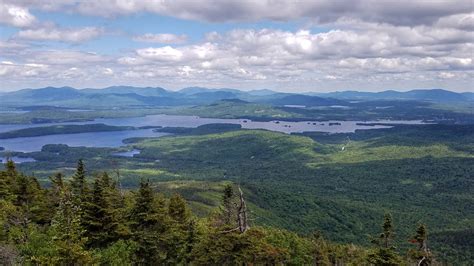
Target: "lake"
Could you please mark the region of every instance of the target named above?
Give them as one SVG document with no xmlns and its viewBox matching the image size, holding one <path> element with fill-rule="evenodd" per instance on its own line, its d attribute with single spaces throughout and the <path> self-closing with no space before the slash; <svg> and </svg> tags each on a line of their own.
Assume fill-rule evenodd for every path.
<svg viewBox="0 0 474 266">
<path fill-rule="evenodd" d="M 129 126 L 140 127 L 144 126 L 179 127 L 196 127 L 207 124 L 216 123 L 224 123 L 239 124 L 246 129 L 263 129 L 285 133 L 310 132 L 345 133 L 355 132 L 355 130 L 362 130 L 386 128 L 390 128 L 390 125 L 360 125 L 360 123 L 406 124 L 423 124 L 423 122 L 418 120 L 408 121 L 392 121 L 388 120 L 368 121 L 301 121 L 297 122 L 275 121 L 267 121 L 263 122 L 244 119 L 228 119 L 202 118 L 195 116 L 155 115 L 147 115 L 149 116 L 124 118 L 103 118 L 85 122 L 57 123 L 33 124 L 22 124 L 18 125 L 0 124 L 0 132 L 4 132 L 17 129 L 72 124 L 79 125 L 97 123 L 101 123 L 116 126 Z M 119 147 L 124 145 L 123 140 L 128 138 L 141 137 L 160 137 L 168 134 L 165 133 L 153 132 L 153 129 L 141 129 L 134 130 L 103 132 L 98 132 L 71 134 L 64 134 L 6 139 L 0 139 L 0 147 L 4 147 L 5 150 L 26 152 L 39 151 L 41 147 L 47 144 L 66 144 L 70 146 L 101 147 Z"/>
<path fill-rule="evenodd" d="M 36 160 L 32 158 L 26 157 L 20 157 L 14 156 L 12 157 L 8 157 L 10 158 L 4 157 L 0 157 L 0 163 L 6 163 L 7 161 L 8 158 L 17 164 L 19 164 L 27 162 L 35 162 Z"/>
</svg>

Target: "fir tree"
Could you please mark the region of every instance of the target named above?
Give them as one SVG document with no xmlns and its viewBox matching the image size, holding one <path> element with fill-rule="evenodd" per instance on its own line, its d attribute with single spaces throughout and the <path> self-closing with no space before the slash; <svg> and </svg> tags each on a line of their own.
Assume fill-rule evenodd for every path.
<svg viewBox="0 0 474 266">
<path fill-rule="evenodd" d="M 6 163 L 6 173 L 11 176 L 16 176 L 18 173 L 16 169 L 16 166 L 14 162 L 12 161 L 14 160 L 8 159 Z"/>
<path fill-rule="evenodd" d="M 72 193 L 67 189 L 63 189 L 60 194 L 60 198 L 59 205 L 52 220 L 51 229 L 53 235 L 53 239 L 59 258 L 59 264 L 66 265 L 83 265 L 91 262 L 91 257 L 88 251 L 84 247 L 87 240 L 84 236 L 84 230 L 81 224 L 80 207 L 74 203 Z"/>
<path fill-rule="evenodd" d="M 182 264 L 186 262 L 189 254 L 189 250 L 192 250 L 192 246 L 194 240 L 192 235 L 194 232 L 187 231 L 196 229 L 191 224 L 190 217 L 190 213 L 186 205 L 186 201 L 179 194 L 175 194 L 170 198 L 168 206 L 168 213 L 171 219 L 171 224 L 169 230 L 169 244 L 167 250 L 167 259 L 166 263 L 171 264 Z"/>
<path fill-rule="evenodd" d="M 384 216 L 384 221 L 382 227 L 382 233 L 379 235 L 378 239 L 374 239 L 372 242 L 378 246 L 376 250 L 368 255 L 368 262 L 376 265 L 387 266 L 392 266 L 399 265 L 401 261 L 400 256 L 395 252 L 395 247 L 391 245 L 394 235 L 394 229 L 391 214 L 387 213 Z"/>
<path fill-rule="evenodd" d="M 86 181 L 85 170 L 85 166 L 82 159 L 81 158 L 78 162 L 75 174 L 73 176 L 71 182 L 72 194 L 76 203 L 80 205 L 81 201 L 85 200 L 87 187 Z"/>
<path fill-rule="evenodd" d="M 106 172 L 101 175 L 96 177 L 90 198 L 91 199 L 84 204 L 85 208 L 84 212 L 83 221 L 86 232 L 86 236 L 88 237 L 88 246 L 99 247 L 104 246 L 112 241 L 117 239 L 117 231 L 118 223 L 110 202 L 111 198 L 110 197 L 110 179 Z"/>
<path fill-rule="evenodd" d="M 426 266 L 431 265 L 433 261 L 433 257 L 432 254 L 427 245 L 427 236 L 428 234 L 426 226 L 424 224 L 420 224 L 416 230 L 416 234 L 413 237 L 410 242 L 417 245 L 417 247 L 418 248 L 409 250 L 409 257 L 411 257 L 417 264 L 418 265 Z"/>
<path fill-rule="evenodd" d="M 16 168 L 14 162 L 10 160 L 7 160 L 5 167 L 6 170 L 0 172 L 0 199 L 11 200 L 13 195 L 13 185 L 16 178 L 17 174 Z"/>
<path fill-rule="evenodd" d="M 385 248 L 389 248 L 392 241 L 394 235 L 394 231 L 393 226 L 392 217 L 390 213 L 386 213 L 384 216 L 384 220 L 382 228 L 383 228 L 383 232 L 380 234 L 380 238 L 383 244 L 384 249 Z"/>
<path fill-rule="evenodd" d="M 225 186 L 222 198 L 223 215 L 222 219 L 223 224 L 228 226 L 232 226 L 236 219 L 235 214 L 234 198 L 235 194 L 234 195 L 233 185 L 229 184 Z"/>
<path fill-rule="evenodd" d="M 139 245 L 136 256 L 143 259 L 138 263 L 145 264 L 160 264 L 165 262 L 167 256 L 166 251 L 167 247 L 169 247 L 166 242 L 168 237 L 166 233 L 168 228 L 167 221 L 168 219 L 164 200 L 160 198 L 156 199 L 150 185 L 149 181 L 144 182 L 142 179 L 137 195 L 135 197 L 135 203 L 131 211 L 130 220 L 134 239 Z"/>
<path fill-rule="evenodd" d="M 51 183 L 51 187 L 49 191 L 49 193 L 50 205 L 55 208 L 58 207 L 60 198 L 60 193 L 64 188 L 63 176 L 62 173 L 58 173 L 53 176 L 49 177 Z"/>
<path fill-rule="evenodd" d="M 186 225 L 189 221 L 190 214 L 189 211 L 186 206 L 186 202 L 185 199 L 178 194 L 174 194 L 170 199 L 168 207 L 168 213 L 171 218 L 176 222 L 182 225 Z"/>
</svg>

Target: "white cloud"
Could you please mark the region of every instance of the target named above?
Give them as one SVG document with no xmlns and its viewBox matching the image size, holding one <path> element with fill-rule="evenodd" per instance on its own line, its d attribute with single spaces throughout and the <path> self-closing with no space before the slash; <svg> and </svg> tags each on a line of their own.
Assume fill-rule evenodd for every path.
<svg viewBox="0 0 474 266">
<path fill-rule="evenodd" d="M 147 33 L 147 34 L 136 36 L 132 39 L 135 41 L 142 42 L 156 43 L 169 44 L 179 44 L 184 43 L 188 40 L 186 35 L 178 35 L 166 33 L 161 34 L 157 34 Z"/>
<path fill-rule="evenodd" d="M 11 5 L 48 10 L 56 10 L 61 9 L 89 15 L 112 17 L 123 15 L 128 15 L 141 12 L 148 12 L 185 19 L 189 19 L 216 22 L 269 20 L 285 21 L 304 18 L 308 18 L 321 23 L 334 22 L 342 18 L 351 18 L 369 22 L 386 23 L 397 25 L 412 25 L 431 24 L 436 22 L 439 18 L 472 11 L 473 5 L 471 0 L 447 0 L 425 1 L 401 0 L 396 1 L 390 0 L 354 0 L 349 3 L 345 1 L 322 0 L 314 1 L 272 0 L 203 0 L 199 1 L 177 0 L 101 0 L 90 1 L 70 0 L 44 0 L 40 1 L 22 0 L 3 0 Z"/>
<path fill-rule="evenodd" d="M 170 46 L 164 46 L 166 47 L 155 48 L 151 48 L 139 49 L 136 51 L 139 56 L 146 59 L 151 59 L 161 61 L 179 61 L 181 60 L 183 56 L 183 52 L 178 49 L 173 48 Z"/>
<path fill-rule="evenodd" d="M 70 28 L 66 28 L 64 29 L 60 28 L 54 27 L 48 27 L 32 29 L 27 29 L 19 31 L 16 35 L 17 38 L 23 39 L 39 41 L 53 41 L 68 42 L 77 43 L 82 42 L 96 38 L 103 33 L 103 29 L 95 27 L 87 27 L 74 29 Z"/>
<path fill-rule="evenodd" d="M 14 5 L 12 4 L 0 3 L 0 23 L 11 25 L 17 27 L 24 27 L 31 26 L 36 20 L 34 16 L 30 13 L 28 9 L 23 7 Z"/>
<path fill-rule="evenodd" d="M 85 78 L 98 83 L 108 79 L 113 84 L 121 83 L 180 86 L 195 85 L 275 87 L 303 87 L 307 88 L 330 86 L 334 89 L 356 86 L 368 87 L 403 86 L 429 87 L 441 82 L 457 89 L 473 83 L 474 20 L 471 1 L 421 1 L 403 0 L 397 1 L 355 0 L 350 3 L 338 1 L 295 1 L 291 0 L 233 1 L 205 0 L 201 1 L 161 0 L 140 1 L 136 0 L 104 0 L 88 1 L 58 0 L 54 1 L 4 0 L 3 9 L 7 5 L 16 7 L 31 15 L 29 10 L 56 10 L 108 17 L 114 17 L 144 12 L 167 15 L 180 18 L 215 22 L 273 20 L 283 21 L 306 18 L 309 25 L 307 29 L 292 31 L 273 29 L 235 29 L 225 33 L 209 32 L 201 42 L 187 43 L 187 36 L 168 33 L 149 33 L 131 38 L 136 41 L 146 42 L 148 47 L 131 50 L 121 50 L 119 55 L 105 56 L 95 53 L 71 50 L 46 50 L 24 40 L 60 41 L 74 43 L 76 49 L 80 49 L 80 43 L 97 37 L 104 33 L 103 29 L 94 27 L 82 28 L 61 28 L 51 25 L 36 23 L 33 16 L 29 23 L 22 22 L 15 25 L 24 25 L 15 38 L 0 41 L 1 61 L 13 61 L 13 65 L 1 64 L 2 81 L 31 80 L 38 79 L 54 83 L 63 80 L 79 82 Z M 1 22 L 13 25 L 12 16 L 0 18 Z M 324 32 L 311 32 L 314 27 L 328 29 Z"/>
</svg>

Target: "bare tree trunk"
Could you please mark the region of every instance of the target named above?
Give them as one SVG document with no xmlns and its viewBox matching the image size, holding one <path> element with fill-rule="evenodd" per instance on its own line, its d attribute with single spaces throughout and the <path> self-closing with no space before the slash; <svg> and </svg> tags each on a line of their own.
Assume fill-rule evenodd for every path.
<svg viewBox="0 0 474 266">
<path fill-rule="evenodd" d="M 243 195 L 243 193 L 239 185 L 238 190 L 239 188 L 240 198 L 240 204 L 238 212 L 238 224 L 240 232 L 243 233 L 247 231 L 249 229 L 247 212 L 246 205 Z"/>
</svg>

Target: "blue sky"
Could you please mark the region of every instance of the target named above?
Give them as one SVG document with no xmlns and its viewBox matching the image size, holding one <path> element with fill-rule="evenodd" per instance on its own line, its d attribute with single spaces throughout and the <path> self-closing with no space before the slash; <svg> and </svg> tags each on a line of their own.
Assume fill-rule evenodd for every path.
<svg viewBox="0 0 474 266">
<path fill-rule="evenodd" d="M 233 1 L 202 0 L 198 1 L 173 1 L 107 0 L 85 1 L 63 0 L 24 1 L 2 0 L 0 7 L 0 92 L 30 87 L 52 86 L 99 87 L 114 85 L 159 86 L 174 89 L 190 86 L 231 87 L 245 90 L 266 88 L 283 91 L 328 91 L 352 89 L 371 91 L 390 89 L 406 90 L 414 88 L 443 88 L 459 91 L 469 91 L 473 84 L 473 34 L 474 26 L 473 5 L 471 1 L 444 1 L 415 3 L 403 0 L 396 3 L 391 1 L 358 0 L 347 3 L 336 1 L 293 1 L 289 0 Z"/>
</svg>

